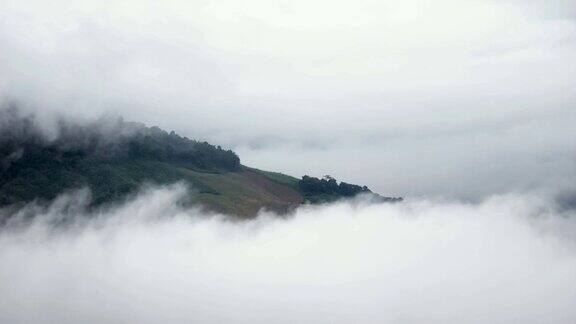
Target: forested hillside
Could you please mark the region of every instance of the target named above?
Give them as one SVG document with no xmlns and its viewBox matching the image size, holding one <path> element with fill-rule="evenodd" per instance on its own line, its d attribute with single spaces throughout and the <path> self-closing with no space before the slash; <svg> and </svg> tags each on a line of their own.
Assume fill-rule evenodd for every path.
<svg viewBox="0 0 576 324">
<path fill-rule="evenodd" d="M 119 200 L 136 191 L 144 184 L 168 184 L 181 181 L 187 184 L 192 190 L 194 200 L 215 211 L 243 216 L 254 216 L 262 207 L 278 211 L 286 211 L 304 202 L 317 203 L 327 202 L 364 193 L 387 200 L 395 200 L 374 195 L 368 188 L 337 181 L 330 177 L 321 179 L 305 176 L 300 180 L 283 174 L 258 170 L 241 165 L 239 157 L 230 150 L 163 131 L 157 127 L 147 127 L 141 124 L 126 122 L 119 118 L 105 119 L 81 125 L 63 121 L 58 122 L 55 133 L 47 134 L 36 126 L 34 116 L 24 116 L 16 109 L 3 110 L 0 116 L 0 206 L 31 202 L 44 203 L 48 202 L 64 191 L 88 187 L 92 194 L 92 205 L 96 206 Z"/>
</svg>

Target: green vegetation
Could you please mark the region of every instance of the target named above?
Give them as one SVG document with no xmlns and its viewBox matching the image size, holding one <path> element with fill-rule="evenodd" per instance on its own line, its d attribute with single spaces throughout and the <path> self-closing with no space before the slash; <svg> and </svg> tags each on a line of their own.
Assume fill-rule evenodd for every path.
<svg viewBox="0 0 576 324">
<path fill-rule="evenodd" d="M 300 180 L 294 177 L 284 174 L 276 172 L 265 171 L 253 168 L 244 167 L 247 169 L 258 173 L 266 177 L 271 180 L 291 187 L 295 189 L 298 189 Z"/>
<path fill-rule="evenodd" d="M 362 187 L 355 185 L 348 184 L 344 182 L 338 184 L 336 180 L 330 176 L 326 176 L 322 179 L 308 176 L 303 176 L 302 180 L 299 183 L 299 188 L 306 200 L 313 203 L 330 202 L 338 199 L 342 197 L 352 197 L 361 193 L 369 193 L 371 192 L 366 186 Z"/>
<path fill-rule="evenodd" d="M 0 115 L 2 122 L 0 130 L 0 205 L 5 205 L 34 200 L 51 200 L 64 190 L 85 187 L 90 187 L 95 205 L 121 198 L 137 189 L 147 182 L 155 184 L 168 184 L 182 180 L 204 193 L 218 193 L 199 182 L 183 170 L 187 169 L 205 172 L 231 172 L 240 170 L 240 160 L 234 152 L 202 142 L 198 142 L 177 135 L 173 132 L 168 133 L 156 127 L 147 128 L 142 125 L 115 120 L 104 124 L 81 126 L 60 123 L 58 130 L 58 139 L 50 141 L 41 134 L 31 118 L 20 117 L 16 111 L 5 111 Z"/>
<path fill-rule="evenodd" d="M 119 119 L 80 126 L 60 122 L 56 140 L 47 140 L 35 125 L 33 119 L 20 116 L 16 110 L 0 111 L 0 206 L 36 201 L 41 203 L 50 201 L 64 191 L 86 187 L 91 189 L 93 206 L 119 200 L 136 191 L 145 183 L 163 185 L 182 181 L 192 189 L 191 200 L 198 202 L 215 211 L 247 217 L 255 215 L 261 208 L 284 212 L 304 202 L 317 203 L 333 201 L 345 197 L 352 197 L 360 193 L 371 193 L 368 188 L 342 182 L 338 184 L 335 179 L 328 177 L 321 179 L 305 176 L 301 180 L 281 173 L 264 171 L 243 166 L 235 153 L 207 143 L 195 141 L 158 128 L 125 122 Z"/>
<path fill-rule="evenodd" d="M 221 174 L 200 172 L 191 170 L 186 170 L 186 174 L 192 177 L 199 183 L 216 191 L 216 195 L 206 192 L 201 192 L 198 196 L 198 200 L 206 205 L 210 206 L 214 209 L 221 212 L 243 216 L 248 216 L 255 215 L 262 208 L 280 212 L 284 212 L 300 204 L 302 199 L 297 189 L 276 182 L 249 168 L 245 168 L 238 172 L 219 173 Z"/>
<path fill-rule="evenodd" d="M 300 192 L 306 201 L 313 203 L 319 203 L 332 202 L 342 198 L 350 198 L 362 194 L 368 194 L 380 201 L 388 201 L 393 202 L 402 200 L 402 198 L 395 198 L 383 197 L 372 192 L 368 187 L 351 184 L 343 182 L 338 183 L 336 179 L 328 175 L 321 179 L 304 175 L 298 184 Z"/>
<path fill-rule="evenodd" d="M 163 162 L 140 160 L 107 161 L 87 159 L 71 165 L 56 163 L 51 164 L 25 165 L 13 172 L 9 179 L 3 180 L 0 189 L 0 205 L 5 205 L 37 199 L 46 201 L 54 198 L 64 190 L 86 187 L 91 188 L 93 203 L 97 205 L 122 198 L 128 194 L 134 192 L 145 183 L 158 184 L 168 184 L 180 181 L 185 181 L 201 192 L 210 193 L 217 193 L 212 189 L 204 185 L 172 165 Z"/>
<path fill-rule="evenodd" d="M 187 167 L 207 171 L 237 171 L 240 167 L 240 160 L 236 154 L 230 150 L 223 150 L 220 146 L 216 147 L 206 142 L 199 142 L 191 140 L 185 137 L 178 136 L 174 132 L 168 133 L 156 127 L 146 128 L 125 140 L 122 144 L 126 149 L 124 157 L 130 159 L 137 159 L 156 160 L 181 164 Z"/>
</svg>

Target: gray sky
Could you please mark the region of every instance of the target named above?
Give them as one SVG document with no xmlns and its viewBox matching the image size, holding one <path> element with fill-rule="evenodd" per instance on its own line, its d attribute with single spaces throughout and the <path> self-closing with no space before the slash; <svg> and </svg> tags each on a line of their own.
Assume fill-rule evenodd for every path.
<svg viewBox="0 0 576 324">
<path fill-rule="evenodd" d="M 55 111 L 76 118 L 93 118 L 107 112 L 236 149 L 245 164 L 299 176 L 331 174 L 339 179 L 364 184 L 386 195 L 437 195 L 460 198 L 477 198 L 503 192 L 570 187 L 576 178 L 576 131 L 572 128 L 576 121 L 576 6 L 573 1 L 494 1 L 486 0 L 382 1 L 368 0 L 346 1 L 303 0 L 289 1 L 56 1 L 3 1 L 0 5 L 0 95 L 17 100 L 38 111 L 48 121 Z"/>
<path fill-rule="evenodd" d="M 196 209 L 181 209 L 176 202 L 186 191 L 180 185 L 146 189 L 131 200 L 100 210 L 86 211 L 86 191 L 64 194 L 47 208 L 29 204 L 15 211 L 11 221 L 36 215 L 28 226 L 0 228 L 0 323 L 185 323 L 296 323 L 573 323 L 576 316 L 576 216 L 576 185 L 576 2 L 572 0 L 353 0 L 81 1 L 0 1 L 0 100 L 14 100 L 37 113 L 47 131 L 59 116 L 86 121 L 109 113 L 236 149 L 245 164 L 298 176 L 330 174 L 339 179 L 364 184 L 385 195 L 409 197 L 402 204 L 365 204 L 361 199 L 320 206 L 301 206 L 290 217 L 280 218 L 264 213 L 247 222 L 230 222 Z M 74 226 L 54 228 L 48 224 L 64 219 L 77 221 Z M 564 190 L 560 205 L 551 195 Z M 479 203 L 457 201 L 471 198 Z"/>
</svg>

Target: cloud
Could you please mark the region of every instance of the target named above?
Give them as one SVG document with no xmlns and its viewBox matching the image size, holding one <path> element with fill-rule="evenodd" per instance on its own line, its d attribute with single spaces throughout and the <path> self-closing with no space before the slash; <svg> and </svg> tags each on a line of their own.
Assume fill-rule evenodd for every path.
<svg viewBox="0 0 576 324">
<path fill-rule="evenodd" d="M 467 204 L 425 200 L 418 200 L 400 204 L 366 204 L 361 201 L 319 206 L 303 206 L 286 220 L 265 213 L 252 221 L 232 222 L 216 215 L 206 215 L 198 209 L 180 209 L 176 203 L 185 190 L 179 186 L 147 190 L 124 204 L 105 210 L 87 212 L 82 209 L 84 198 L 69 193 L 49 208 L 28 206 L 17 215 L 37 215 L 36 221 L 27 226 L 13 224 L 0 232 L 0 320 L 11 323 L 168 323 L 191 322 L 216 323 L 383 323 L 511 323 L 573 323 L 576 317 L 573 305 L 576 301 L 576 237 L 573 211 L 561 211 L 542 197 L 513 195 L 495 196 L 479 204 Z M 76 219 L 65 227 L 50 225 L 52 221 L 65 219 L 71 215 Z"/>
<path fill-rule="evenodd" d="M 575 41 L 576 31 L 572 1 L 447 1 L 272 1 L 256 0 L 234 1 L 123 1 L 119 3 L 90 1 L 26 1 L 4 3 L 0 8 L 0 95 L 33 107 L 42 115 L 51 115 L 54 111 L 78 118 L 95 118 L 110 111 L 131 120 L 161 127 L 238 150 L 253 166 L 279 170 L 298 176 L 307 173 L 322 174 L 327 172 L 298 157 L 312 155 L 335 176 L 350 182 L 360 182 L 393 195 L 448 195 L 452 197 L 479 199 L 493 193 L 563 185 L 558 179 L 574 173 L 574 140 L 570 126 L 576 119 L 573 89 L 576 85 Z M 351 147 L 357 151 L 354 156 L 340 153 Z"/>
<path fill-rule="evenodd" d="M 184 209 L 177 203 L 186 190 L 182 187 L 150 188 L 128 202 L 105 209 L 86 211 L 87 192 L 64 194 L 49 207 L 33 205 L 0 211 L 0 219 L 10 216 L 10 225 L 0 230 L 0 321 L 10 323 L 169 323 L 184 322 L 235 323 L 414 323 L 573 323 L 576 319 L 576 247 L 574 206 L 576 95 L 576 21 L 574 1 L 411 0 L 307 1 L 224 0 L 208 1 L 24 1 L 0 3 L 0 100 L 26 108 L 46 131 L 55 128 L 60 117 L 98 125 L 101 114 L 114 114 L 236 149 L 247 165 L 293 174 L 332 175 L 345 181 L 364 184 L 388 196 L 413 196 L 404 204 L 376 205 L 355 201 L 323 206 L 303 206 L 285 220 L 266 213 L 254 220 L 240 223 L 193 208 Z M 445 200 L 413 197 L 445 196 Z M 17 151 L 4 164 L 18 158 Z"/>
</svg>

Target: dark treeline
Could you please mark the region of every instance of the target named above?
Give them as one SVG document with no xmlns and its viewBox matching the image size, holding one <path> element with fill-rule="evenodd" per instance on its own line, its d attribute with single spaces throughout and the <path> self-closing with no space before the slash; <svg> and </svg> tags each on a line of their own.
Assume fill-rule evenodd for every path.
<svg viewBox="0 0 576 324">
<path fill-rule="evenodd" d="M 86 187 L 91 188 L 93 203 L 98 204 L 116 200 L 136 191 L 144 182 L 167 184 L 190 179 L 185 170 L 189 169 L 207 172 L 223 172 L 240 170 L 240 159 L 234 152 L 203 142 L 196 141 L 163 131 L 157 127 L 146 127 L 141 124 L 125 122 L 119 118 L 106 118 L 82 125 L 59 120 L 51 131 L 41 130 L 33 116 L 26 116 L 14 107 L 0 111 L 0 206 L 34 200 L 49 201 L 63 191 Z M 190 181 L 190 184 L 201 191 L 211 192 L 200 184 Z"/>
<path fill-rule="evenodd" d="M 371 192 L 366 186 L 362 186 L 341 182 L 338 184 L 337 180 L 330 176 L 326 176 L 322 179 L 308 176 L 303 176 L 299 184 L 300 189 L 302 193 L 308 196 L 313 195 L 321 194 L 334 195 L 338 195 L 346 197 L 352 197 L 360 193 L 366 193 Z"/>
<path fill-rule="evenodd" d="M 47 159 L 73 163 L 79 159 L 86 158 L 105 160 L 148 160 L 181 163 L 189 167 L 205 170 L 223 170 L 234 171 L 240 169 L 240 159 L 234 152 L 203 142 L 195 141 L 178 135 L 173 132 L 168 133 L 157 127 L 146 127 L 142 124 L 137 123 L 125 122 L 120 118 L 105 118 L 85 125 L 73 124 L 62 120 L 57 123 L 55 133 L 51 136 L 45 134 L 36 126 L 34 118 L 30 116 L 22 116 L 16 108 L 4 109 L 0 114 L 0 156 L 2 171 L 7 171 L 12 165 Z"/>
<path fill-rule="evenodd" d="M 334 201 L 343 197 L 353 197 L 362 194 L 370 194 L 373 198 L 376 197 L 380 200 L 385 201 L 399 201 L 403 198 L 392 198 L 380 196 L 374 193 L 366 186 L 361 186 L 344 182 L 337 183 L 337 180 L 330 176 L 326 176 L 321 179 L 304 175 L 299 182 L 299 190 L 307 201 L 314 203 Z"/>
</svg>

